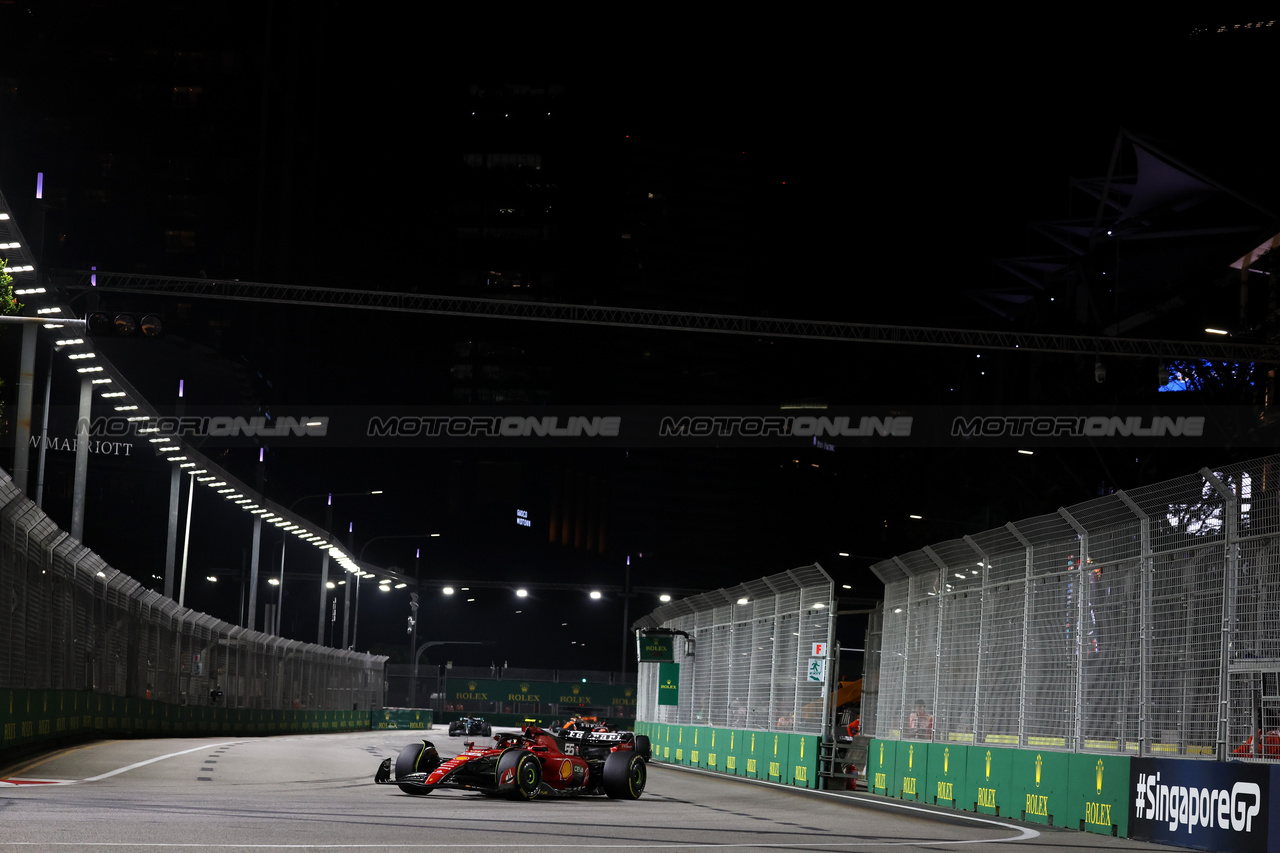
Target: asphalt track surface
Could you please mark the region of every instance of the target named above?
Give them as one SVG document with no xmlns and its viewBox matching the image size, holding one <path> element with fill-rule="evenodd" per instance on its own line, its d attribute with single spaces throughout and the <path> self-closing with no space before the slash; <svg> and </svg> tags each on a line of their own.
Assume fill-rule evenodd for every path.
<svg viewBox="0 0 1280 853">
<path fill-rule="evenodd" d="M 410 796 L 371 781 L 377 765 L 421 736 L 404 730 L 359 733 L 251 738 L 202 738 L 95 741 L 0 769 L 0 852 L 113 853 L 117 851 L 368 851 L 622 851 L 627 850 L 974 851 L 1054 853 L 1087 850 L 1168 851 L 1172 848 L 993 818 L 967 818 L 926 807 L 891 803 L 864 795 L 810 793 L 653 764 L 644 796 L 633 802 L 600 797 L 549 798 L 517 803 L 459 791 L 437 791 L 428 796 Z M 461 751 L 463 738 L 452 738 L 439 729 L 425 734 L 445 756 Z"/>
</svg>

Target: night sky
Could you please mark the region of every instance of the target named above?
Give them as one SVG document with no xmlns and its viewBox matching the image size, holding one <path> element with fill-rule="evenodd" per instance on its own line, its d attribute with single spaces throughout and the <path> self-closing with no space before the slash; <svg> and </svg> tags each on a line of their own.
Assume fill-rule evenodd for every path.
<svg viewBox="0 0 1280 853">
<path fill-rule="evenodd" d="M 672 9 L 643 24 L 613 10 L 586 17 L 440 13 L 418 25 L 356 3 L 279 3 L 191 13 L 192 4 L 0 3 L 0 78 L 18 130 L 0 142 L 0 188 L 34 231 L 30 191 L 37 170 L 55 190 L 46 215 L 45 264 L 417 293 L 456 292 L 448 253 L 460 142 L 494 132 L 458 121 L 467 85 L 543 81 L 564 85 L 564 230 L 581 250 L 562 262 L 561 300 L 730 313 L 957 328 L 1099 333 L 1068 311 L 1012 325 L 966 294 L 1013 283 L 992 258 L 1048 251 L 1029 223 L 1093 214 L 1067 180 L 1105 174 L 1119 129 L 1140 135 L 1263 205 L 1278 206 L 1261 113 L 1249 119 L 1276 30 L 1211 33 L 1235 21 L 1054 16 L 810 14 L 771 18 Z M 588 603 L 585 589 L 630 583 L 653 589 L 712 589 L 818 561 L 857 599 L 882 593 L 868 567 L 880 558 L 1260 451 L 1051 450 L 1016 459 L 1012 450 L 671 449 L 401 451 L 267 448 L 266 495 L 285 507 L 309 494 L 384 489 L 384 496 L 340 501 L 334 531 L 353 523 L 355 550 L 380 565 L 420 572 L 424 581 L 562 583 L 517 603 L 506 589 L 477 588 L 475 603 L 430 597 L 422 626 L 434 638 L 499 640 L 498 647 L 439 654 L 459 662 L 616 669 L 625 655 L 618 596 Z M 1105 388 L 1093 383 L 1093 358 L 793 341 L 189 300 L 164 306 L 170 335 L 151 351 L 129 342 L 109 352 L 155 405 L 171 405 L 178 378 L 187 381 L 187 406 L 394 406 L 447 404 L 455 343 L 465 339 L 505 341 L 552 374 L 556 405 L 764 405 L 802 398 L 849 406 L 1153 402 L 1154 393 L 1118 364 Z M 110 101 L 95 93 L 94 64 L 114 45 L 124 62 L 141 47 L 243 50 L 257 58 L 228 74 L 213 121 L 173 125 L 189 145 L 262 167 L 201 201 L 204 239 L 200 264 L 160 262 L 146 242 L 145 192 L 171 168 L 147 101 Z M 627 222 L 626 191 L 639 185 L 654 151 L 669 183 L 719 199 L 714 169 L 735 175 L 738 210 L 712 214 L 734 224 L 716 268 L 681 267 L 647 296 L 621 293 L 616 232 Z M 137 461 L 125 500 L 111 485 L 116 469 L 92 470 L 85 542 L 144 581 L 162 564 L 168 477 L 163 464 Z M 210 501 L 196 504 L 193 576 L 240 568 L 250 525 Z M 603 552 L 549 542 L 545 513 L 567 481 L 599 501 L 609 537 Z M 404 647 L 405 595 L 363 590 L 359 647 L 391 654 Z M 314 559 L 285 587 L 285 636 L 315 639 Z M 130 170 L 94 208 L 82 199 L 97 151 L 112 150 Z M 193 603 L 233 621 L 238 592 L 193 589 Z M 707 229 L 700 207 L 670 225 L 673 244 Z M 256 453 L 240 448 L 217 460 L 251 483 Z M 631 621 L 658 604 L 647 592 L 629 603 Z M 52 494 L 46 508 L 65 526 L 66 495 Z M 297 511 L 320 522 L 324 502 L 306 498 Z M 514 510 L 528 506 L 538 523 L 517 528 Z M 156 86 L 169 86 L 173 67 L 156 62 Z M 15 374 L 16 335 L 0 340 Z"/>
</svg>

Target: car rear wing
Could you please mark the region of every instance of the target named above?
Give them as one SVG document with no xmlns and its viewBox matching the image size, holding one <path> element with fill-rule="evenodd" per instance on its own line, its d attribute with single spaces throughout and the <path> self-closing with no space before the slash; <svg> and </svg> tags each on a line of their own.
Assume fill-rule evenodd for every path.
<svg viewBox="0 0 1280 853">
<path fill-rule="evenodd" d="M 631 741 L 633 737 L 632 732 L 602 732 L 575 729 L 562 732 L 562 736 L 568 742 L 572 742 L 584 746 L 612 746 Z"/>
</svg>

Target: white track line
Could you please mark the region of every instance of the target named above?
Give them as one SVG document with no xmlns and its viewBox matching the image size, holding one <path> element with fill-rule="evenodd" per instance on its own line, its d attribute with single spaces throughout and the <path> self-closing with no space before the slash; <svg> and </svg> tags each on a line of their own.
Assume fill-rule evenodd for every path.
<svg viewBox="0 0 1280 853">
<path fill-rule="evenodd" d="M 967 813 L 959 810 L 952 812 L 939 809 L 931 809 L 887 798 L 883 800 L 850 796 L 823 790 L 781 786 L 775 783 L 682 766 L 659 763 L 658 767 L 733 781 L 754 784 L 809 796 L 818 796 L 833 800 L 913 811 L 929 816 L 963 820 L 996 826 L 1019 832 L 1018 836 L 1011 838 L 929 842 L 948 845 L 1031 840 L 1040 836 L 1039 831 L 1029 828 Z M 888 842 L 885 846 L 893 846 L 901 842 Z"/>
<path fill-rule="evenodd" d="M 206 744 L 186 750 L 160 756 L 113 770 L 106 773 L 80 780 L 84 782 L 92 782 L 104 779 L 160 761 L 194 752 L 200 751 L 223 746 L 237 745 L 245 741 L 235 741 Z"/>
</svg>

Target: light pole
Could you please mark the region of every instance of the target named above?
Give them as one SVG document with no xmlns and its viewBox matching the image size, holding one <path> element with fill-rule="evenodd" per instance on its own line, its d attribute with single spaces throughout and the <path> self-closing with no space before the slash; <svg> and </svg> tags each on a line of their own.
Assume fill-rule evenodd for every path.
<svg viewBox="0 0 1280 853">
<path fill-rule="evenodd" d="M 410 597 L 411 622 L 410 629 L 410 653 L 413 657 L 409 692 L 408 707 L 412 708 L 416 707 L 416 685 L 418 665 L 416 655 L 416 643 L 419 602 L 419 596 L 417 592 L 411 592 Z"/>
<path fill-rule="evenodd" d="M 340 497 L 378 495 L 382 494 L 384 490 L 369 490 L 360 492 L 340 493 L 318 493 L 301 496 L 290 504 L 290 511 L 304 500 L 322 497 L 326 498 L 326 508 L 324 526 L 326 534 L 330 533 L 332 526 L 332 517 L 333 497 Z M 322 554 L 322 567 L 320 583 L 320 602 L 318 614 L 317 633 L 317 645 L 325 645 L 325 602 L 328 585 L 329 555 L 327 549 Z"/>
<path fill-rule="evenodd" d="M 416 533 L 412 534 L 397 534 L 381 535 L 373 537 L 364 543 L 357 557 L 356 563 L 362 563 L 365 550 L 375 541 L 389 539 L 420 538 L 438 538 L 440 533 Z M 358 626 L 359 604 L 359 582 L 360 574 L 357 574 L 357 587 L 354 623 L 352 633 L 352 644 L 354 647 Z M 415 583 L 417 579 L 417 561 L 420 554 L 420 549 L 418 549 L 415 556 Z"/>
</svg>

